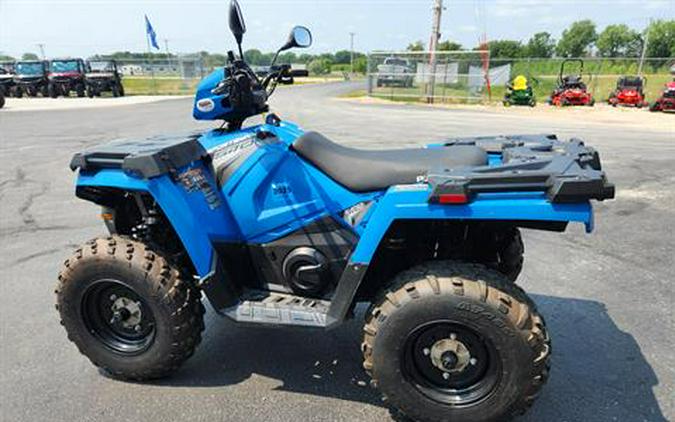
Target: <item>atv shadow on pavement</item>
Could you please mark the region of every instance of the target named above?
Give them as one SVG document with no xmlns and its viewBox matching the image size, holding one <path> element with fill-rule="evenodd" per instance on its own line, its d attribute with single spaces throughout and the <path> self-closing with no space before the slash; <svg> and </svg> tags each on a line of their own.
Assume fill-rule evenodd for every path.
<svg viewBox="0 0 675 422">
<path fill-rule="evenodd" d="M 548 386 L 535 405 L 521 421 L 593 420 L 597 422 L 621 420 L 666 421 L 652 390 L 658 383 L 658 379 L 632 335 L 619 329 L 608 314 L 604 304 L 595 301 L 538 295 L 532 295 L 545 317 L 553 337 L 554 366 Z M 360 341 L 364 307 L 360 305 L 356 318 L 336 330 L 327 332 L 298 329 L 279 330 L 223 323 L 212 313 L 207 314 L 207 335 L 195 356 L 173 377 L 159 381 L 154 385 L 200 387 L 226 386 L 242 382 L 254 375 L 272 378 L 283 383 L 276 390 L 349 400 L 377 406 L 384 406 L 377 391 L 368 386 L 368 379 L 361 367 Z"/>
</svg>

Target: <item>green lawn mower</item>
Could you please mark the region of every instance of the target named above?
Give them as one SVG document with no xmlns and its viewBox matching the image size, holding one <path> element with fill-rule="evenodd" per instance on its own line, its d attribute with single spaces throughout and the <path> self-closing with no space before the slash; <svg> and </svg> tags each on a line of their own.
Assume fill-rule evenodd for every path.
<svg viewBox="0 0 675 422">
<path fill-rule="evenodd" d="M 507 85 L 507 89 L 503 101 L 504 106 L 519 105 L 524 105 L 532 107 L 536 106 L 536 99 L 531 85 L 527 78 L 522 75 L 518 75 Z"/>
</svg>

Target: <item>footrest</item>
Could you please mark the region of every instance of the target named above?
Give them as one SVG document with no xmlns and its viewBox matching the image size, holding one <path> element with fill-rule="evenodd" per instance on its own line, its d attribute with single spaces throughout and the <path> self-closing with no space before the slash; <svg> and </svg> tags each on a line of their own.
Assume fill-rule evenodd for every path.
<svg viewBox="0 0 675 422">
<path fill-rule="evenodd" d="M 238 322 L 243 322 L 264 324 L 318 327 L 326 327 L 326 315 L 331 302 L 317 299 L 304 298 L 288 294 L 265 292 L 247 293 L 237 305 L 225 309 L 221 312 L 226 316 Z"/>
</svg>

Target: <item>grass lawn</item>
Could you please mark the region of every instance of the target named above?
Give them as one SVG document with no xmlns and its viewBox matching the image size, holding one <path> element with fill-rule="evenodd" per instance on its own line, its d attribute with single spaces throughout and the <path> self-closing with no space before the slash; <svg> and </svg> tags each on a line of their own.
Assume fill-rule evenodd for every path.
<svg viewBox="0 0 675 422">
<path fill-rule="evenodd" d="M 128 76 L 122 79 L 126 95 L 193 95 L 200 80 L 201 79 L 183 79 L 176 77 L 157 77 L 153 79 L 150 77 Z M 296 78 L 294 84 L 298 85 L 312 83 L 324 83 L 334 81 L 345 80 L 341 75 L 333 74 L 322 76 L 314 76 L 306 78 Z M 283 84 L 278 87 L 284 87 Z"/>
<path fill-rule="evenodd" d="M 438 85 L 435 91 L 435 102 L 442 103 L 483 103 L 490 102 L 486 93 L 469 94 L 468 89 L 450 85 L 446 86 Z M 372 97 L 404 102 L 427 102 L 424 85 L 407 88 L 397 87 L 373 87 Z M 597 102 L 602 102 L 606 101 L 610 93 L 615 89 L 617 80 L 621 75 L 602 75 L 593 78 L 590 82 L 586 81 Z M 667 74 L 647 74 L 646 77 L 647 81 L 645 91 L 648 101 L 652 101 L 659 97 L 665 84 L 673 78 Z M 538 102 L 544 102 L 548 97 L 557 84 L 557 76 L 545 76 L 538 79 L 534 86 L 534 91 Z M 494 86 L 492 90 L 491 102 L 501 102 L 506 90 L 504 86 Z M 348 97 L 356 97 L 366 95 L 365 91 L 356 91 L 345 96 Z"/>
</svg>

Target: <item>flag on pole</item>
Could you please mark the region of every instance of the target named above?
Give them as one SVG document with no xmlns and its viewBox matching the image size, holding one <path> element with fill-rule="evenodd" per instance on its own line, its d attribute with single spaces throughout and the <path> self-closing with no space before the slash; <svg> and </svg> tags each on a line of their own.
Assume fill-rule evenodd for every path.
<svg viewBox="0 0 675 422">
<path fill-rule="evenodd" d="M 149 38 L 151 44 L 154 48 L 159 50 L 160 48 L 157 42 L 156 38 L 156 34 L 146 14 L 145 16 L 146 30 L 146 34 Z"/>
</svg>

